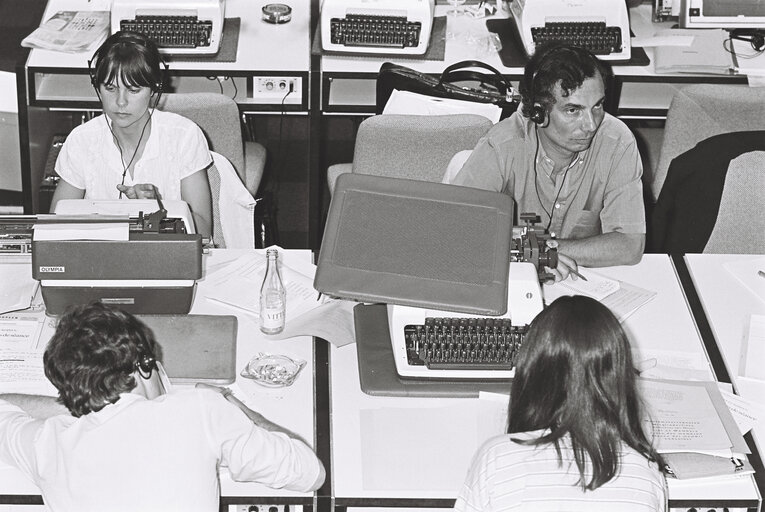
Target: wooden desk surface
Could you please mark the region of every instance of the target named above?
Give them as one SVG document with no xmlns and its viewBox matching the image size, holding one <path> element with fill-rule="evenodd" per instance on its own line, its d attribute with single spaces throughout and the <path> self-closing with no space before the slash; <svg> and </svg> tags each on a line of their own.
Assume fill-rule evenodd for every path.
<svg viewBox="0 0 765 512">
<path fill-rule="evenodd" d="M 205 294 L 205 278 L 199 279 L 191 314 L 235 314 L 238 319 L 237 360 L 236 364 L 237 372 L 244 368 L 251 358 L 260 352 L 286 355 L 296 360 L 301 359 L 309 362 L 291 387 L 273 389 L 262 387 L 251 380 L 238 376 L 234 388 L 238 397 L 250 407 L 276 423 L 290 429 L 311 444 L 315 442 L 314 411 L 316 394 L 312 371 L 314 359 L 313 340 L 308 337 L 295 338 L 279 341 L 268 340 L 259 330 L 257 318 L 206 299 Z M 312 499 L 314 493 L 300 493 L 288 490 L 272 489 L 259 484 L 234 482 L 223 467 L 220 480 L 222 498 L 233 497 L 276 497 Z M 8 502 L 11 496 L 39 496 L 40 490 L 21 473 L 13 468 L 0 464 L 0 496 L 6 496 L 0 502 Z M 249 252 L 245 250 L 219 249 L 204 257 L 205 275 L 218 266 Z M 311 252 L 307 250 L 284 251 L 284 258 L 287 262 L 294 258 L 304 262 L 311 261 Z M 256 250 L 257 256 L 265 258 L 265 250 Z"/>
<path fill-rule="evenodd" d="M 445 437 L 444 432 L 451 431 L 441 423 L 445 411 L 463 411 L 460 415 L 474 418 L 476 422 L 485 421 L 487 416 L 478 410 L 480 399 L 375 397 L 364 394 L 360 388 L 355 344 L 340 348 L 332 347 L 330 354 L 330 374 L 333 496 L 339 504 L 361 506 L 374 500 L 391 500 L 397 504 L 415 506 L 423 500 L 439 500 L 435 506 L 450 507 L 448 500 L 455 498 L 468 468 L 470 458 L 464 456 L 464 446 L 478 446 L 484 439 L 476 439 L 487 430 L 478 426 L 464 439 Z M 634 313 L 623 324 L 637 348 L 659 359 L 656 367 L 678 365 L 679 358 L 694 367 L 693 374 L 712 379 L 712 374 L 700 339 L 669 257 L 665 255 L 645 255 L 637 266 L 598 269 L 605 274 L 658 292 L 657 296 Z M 714 486 L 708 482 L 670 481 L 670 499 L 679 504 L 681 500 L 708 500 L 710 506 L 714 500 L 748 500 L 758 504 L 759 496 L 752 478 L 744 478 Z M 387 482 L 381 477 L 380 465 L 386 453 L 369 446 L 374 441 L 393 447 L 400 443 L 410 446 L 412 436 L 419 440 L 418 449 L 392 473 Z M 402 413 L 407 409 L 420 422 L 409 429 L 395 429 L 388 423 L 370 429 L 371 421 Z M 400 474 L 409 474 L 413 468 L 428 476 L 426 485 L 417 480 L 407 484 Z M 443 453 L 454 459 L 450 464 L 442 464 Z"/>
</svg>

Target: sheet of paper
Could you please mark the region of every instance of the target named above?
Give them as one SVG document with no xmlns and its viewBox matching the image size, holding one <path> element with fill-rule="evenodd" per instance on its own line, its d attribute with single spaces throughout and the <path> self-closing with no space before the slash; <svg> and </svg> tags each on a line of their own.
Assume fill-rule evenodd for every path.
<svg viewBox="0 0 765 512">
<path fill-rule="evenodd" d="M 55 328 L 56 319 L 46 316 L 43 309 L 36 309 L 0 315 L 0 393 L 26 393 L 56 396 L 57 392 L 44 375 L 42 359 L 44 350 Z"/>
<path fill-rule="evenodd" d="M 326 340 L 338 348 L 355 342 L 355 331 L 353 313 L 353 309 L 358 303 L 350 301 L 338 300 L 329 300 L 324 303 L 294 319 L 288 320 L 282 333 L 268 337 L 271 339 L 285 339 L 298 336 L 313 336 Z"/>
<path fill-rule="evenodd" d="M 761 271 L 765 274 L 765 258 L 748 258 L 724 263 L 723 267 L 731 274 L 750 292 L 761 301 L 765 302 L 765 276 L 758 273 Z"/>
<path fill-rule="evenodd" d="M 560 296 L 581 294 L 595 298 L 610 309 L 621 323 L 643 305 L 656 296 L 656 292 L 639 287 L 629 283 L 608 278 L 589 269 L 580 267 L 580 271 L 589 281 L 567 279 L 558 283 L 544 285 L 544 300 L 548 304 Z"/>
<path fill-rule="evenodd" d="M 3 283 L 0 289 L 0 313 L 25 309 L 29 307 L 39 285 L 38 281 L 32 278 L 30 269 L 29 258 L 25 261 L 17 263 L 10 263 L 4 262 L 0 267 L 0 283 Z"/>
<path fill-rule="evenodd" d="M 640 379 L 639 383 L 646 403 L 646 431 L 653 433 L 658 452 L 695 451 L 707 452 L 726 451 L 729 455 L 733 445 L 709 391 L 720 392 L 712 385 L 712 389 L 704 382 L 678 382 Z"/>
<path fill-rule="evenodd" d="M 129 237 L 129 222 L 122 223 L 118 222 L 110 223 L 97 223 L 55 223 L 35 224 L 33 238 L 38 241 L 81 240 L 102 240 L 127 241 Z"/>
<path fill-rule="evenodd" d="M 466 400 L 464 404 L 435 408 L 397 408 L 365 409 L 360 412 L 362 483 L 365 490 L 380 490 L 415 491 L 424 488 L 452 492 L 460 488 L 475 452 L 486 439 L 503 433 L 507 414 L 507 402 L 487 400 Z M 423 443 L 423 439 L 433 436 L 428 431 L 429 426 L 435 426 L 445 444 Z"/>
<path fill-rule="evenodd" d="M 260 288 L 265 274 L 266 260 L 263 255 L 256 253 L 249 253 L 226 265 L 207 277 L 205 281 L 204 292 L 207 299 L 217 301 L 259 317 L 259 298 Z M 282 262 L 280 269 L 287 295 L 287 302 L 286 313 L 288 319 L 294 319 L 321 304 L 317 299 L 319 294 L 313 287 L 313 278 L 296 271 L 289 267 L 286 263 Z"/>
<path fill-rule="evenodd" d="M 765 406 L 761 403 L 752 401 L 735 394 L 721 390 L 721 394 L 743 436 L 765 417 Z"/>
<path fill-rule="evenodd" d="M 741 354 L 741 363 L 739 367 L 743 369 L 743 376 L 765 381 L 765 315 L 750 315 L 749 327 Z"/>
<path fill-rule="evenodd" d="M 571 277 L 554 285 L 567 289 L 569 291 L 566 295 L 576 294 L 588 296 L 600 301 L 620 289 L 619 281 L 609 278 L 590 269 L 582 267 L 578 271 L 588 280 L 580 279 L 575 279 Z"/>
<path fill-rule="evenodd" d="M 487 118 L 494 123 L 498 123 L 503 109 L 493 104 L 443 98 L 437 98 L 407 91 L 400 91 L 394 89 L 384 108 L 384 114 L 399 114 L 442 115 L 468 113 L 480 115 Z"/>
</svg>

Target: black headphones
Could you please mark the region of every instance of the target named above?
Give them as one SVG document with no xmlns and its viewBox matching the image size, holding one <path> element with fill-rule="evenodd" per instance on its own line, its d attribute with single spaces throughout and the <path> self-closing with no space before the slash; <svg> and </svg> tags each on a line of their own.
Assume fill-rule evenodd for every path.
<svg viewBox="0 0 765 512">
<path fill-rule="evenodd" d="M 734 39 L 749 42 L 753 49 L 758 52 L 765 50 L 765 31 L 760 29 L 734 29 L 729 32 L 730 39 Z"/>
<path fill-rule="evenodd" d="M 541 55 L 536 65 L 536 69 L 531 76 L 529 82 L 529 94 L 530 98 L 533 102 L 529 118 L 533 122 L 538 125 L 543 125 L 547 119 L 547 110 L 542 104 L 536 101 L 537 91 L 537 77 L 540 71 L 552 55 L 563 52 L 567 52 L 576 53 L 585 52 L 592 58 L 596 58 L 585 50 L 577 47 L 563 46 L 554 46 Z"/>
<path fill-rule="evenodd" d="M 156 360 L 148 346 L 146 340 L 142 340 L 142 345 L 139 349 L 138 359 L 135 364 L 136 369 L 143 379 L 150 379 L 153 370 L 157 368 L 156 364 Z"/>
<path fill-rule="evenodd" d="M 159 103 L 164 87 L 164 76 L 168 73 L 169 66 L 162 58 L 156 45 L 151 39 L 138 32 L 119 31 L 106 39 L 103 44 L 99 47 L 88 62 L 88 68 L 91 84 L 100 100 L 99 82 L 97 78 L 105 58 L 113 47 L 120 44 L 127 44 L 135 46 L 137 52 L 143 55 L 146 61 L 151 65 L 154 59 L 158 64 L 156 70 L 152 69 L 155 81 L 150 85 L 151 91 L 157 95 L 155 106 Z"/>
</svg>

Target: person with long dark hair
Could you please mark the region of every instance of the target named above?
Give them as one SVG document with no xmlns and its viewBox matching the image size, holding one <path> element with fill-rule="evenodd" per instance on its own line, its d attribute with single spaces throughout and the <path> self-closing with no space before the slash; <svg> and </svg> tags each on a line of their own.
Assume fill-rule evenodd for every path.
<svg viewBox="0 0 765 512">
<path fill-rule="evenodd" d="M 476 454 L 455 506 L 458 511 L 528 510 L 533 511 L 591 511 L 595 510 L 629 512 L 665 511 L 667 507 L 665 479 L 660 470 L 661 459 L 642 427 L 642 404 L 628 338 L 615 317 L 606 306 L 587 296 L 560 297 L 537 316 L 531 324 L 518 358 L 516 372 L 511 388 L 508 433 L 488 440 Z"/>
</svg>

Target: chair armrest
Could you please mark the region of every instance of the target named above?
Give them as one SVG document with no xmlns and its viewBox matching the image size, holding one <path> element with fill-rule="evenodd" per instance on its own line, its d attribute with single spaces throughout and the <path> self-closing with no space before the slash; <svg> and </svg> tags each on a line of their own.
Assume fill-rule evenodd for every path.
<svg viewBox="0 0 765 512">
<path fill-rule="evenodd" d="M 329 166 L 327 172 L 327 182 L 331 196 L 334 190 L 335 184 L 337 179 L 341 174 L 346 173 L 352 173 L 352 163 L 341 163 Z"/>
<path fill-rule="evenodd" d="M 266 159 L 266 148 L 257 142 L 247 141 L 244 144 L 245 175 L 243 180 L 246 188 L 253 197 L 257 197 L 257 192 L 263 175 Z"/>
</svg>

